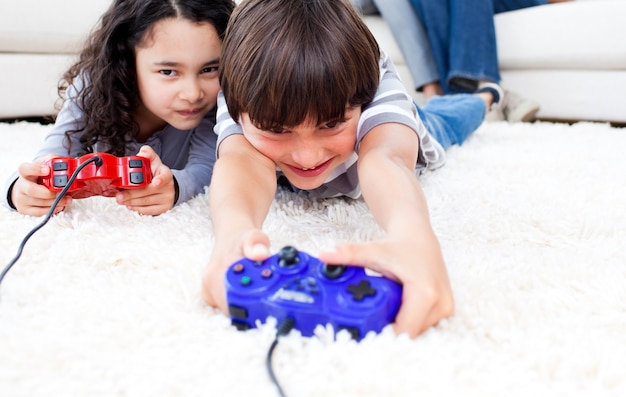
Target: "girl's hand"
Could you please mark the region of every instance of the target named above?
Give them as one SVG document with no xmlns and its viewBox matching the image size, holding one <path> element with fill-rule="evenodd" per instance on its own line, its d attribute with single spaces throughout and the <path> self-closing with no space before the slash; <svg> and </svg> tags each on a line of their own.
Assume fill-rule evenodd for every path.
<svg viewBox="0 0 626 397">
<path fill-rule="evenodd" d="M 38 184 L 38 178 L 49 174 L 50 170 L 49 166 L 42 166 L 43 161 L 54 156 L 50 155 L 38 159 L 31 163 L 24 163 L 19 166 L 18 171 L 20 176 L 13 185 L 11 192 L 11 200 L 17 211 L 22 214 L 33 216 L 41 216 L 47 214 L 57 196 L 57 192 L 51 191 L 43 185 Z M 54 212 L 56 214 L 64 210 L 67 206 L 71 204 L 72 198 L 66 195 L 59 202 Z"/>
<path fill-rule="evenodd" d="M 213 307 L 217 307 L 228 315 L 225 284 L 225 275 L 228 267 L 238 260 L 244 257 L 254 260 L 262 261 L 270 256 L 269 245 L 269 239 L 263 231 L 254 229 L 244 233 L 230 243 L 220 243 L 216 241 L 209 263 L 205 269 L 202 281 L 202 291 L 203 297 L 207 304 Z"/>
<path fill-rule="evenodd" d="M 410 337 L 414 337 L 435 325 L 443 318 L 451 316 L 454 310 L 454 304 L 452 292 L 445 265 L 437 241 L 422 243 L 409 240 L 405 241 L 397 241 L 389 239 L 359 244 L 342 244 L 337 246 L 335 252 L 321 252 L 318 257 L 321 261 L 331 264 L 350 264 L 366 267 L 386 277 L 400 282 L 403 286 L 402 304 L 396 317 L 394 328 L 397 334 L 407 333 Z"/>
<path fill-rule="evenodd" d="M 116 196 L 117 203 L 145 215 L 159 215 L 169 210 L 174 206 L 175 192 L 175 184 L 173 175 L 170 169 L 162 163 L 160 158 L 150 146 L 142 146 L 137 155 L 149 159 L 153 176 L 152 181 L 148 186 L 138 189 L 129 189 L 119 192 Z"/>
</svg>

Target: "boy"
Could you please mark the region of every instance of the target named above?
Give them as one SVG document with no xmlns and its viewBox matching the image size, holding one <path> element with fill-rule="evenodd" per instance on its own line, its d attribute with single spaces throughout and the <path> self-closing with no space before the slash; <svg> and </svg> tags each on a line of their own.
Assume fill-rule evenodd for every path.
<svg viewBox="0 0 626 397">
<path fill-rule="evenodd" d="M 220 79 L 223 96 L 219 99 L 216 132 L 218 136 L 218 159 L 215 165 L 210 195 L 210 205 L 215 234 L 215 245 L 203 278 L 203 295 L 208 304 L 226 310 L 224 275 L 229 265 L 242 256 L 261 261 L 269 256 L 269 239 L 261 228 L 277 189 L 277 172 L 288 180 L 292 188 L 307 191 L 314 197 L 362 196 L 386 234 L 384 239 L 360 244 L 341 244 L 332 252 L 318 252 L 319 259 L 328 263 L 349 263 L 367 267 L 403 284 L 403 301 L 394 326 L 396 332 L 415 336 L 454 312 L 453 296 L 439 244 L 430 224 L 425 198 L 415 175 L 416 171 L 441 166 L 444 158 L 443 148 L 462 141 L 481 124 L 488 107 L 501 96 L 496 86 L 480 93 L 436 98 L 422 110 L 415 107 L 386 56 L 381 53 L 374 38 L 347 0 L 246 0 L 234 12 L 224 39 Z"/>
</svg>

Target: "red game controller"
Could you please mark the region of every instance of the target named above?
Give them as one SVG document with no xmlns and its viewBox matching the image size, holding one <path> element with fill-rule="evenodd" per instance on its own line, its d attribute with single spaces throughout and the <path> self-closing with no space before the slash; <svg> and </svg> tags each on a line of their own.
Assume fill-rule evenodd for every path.
<svg viewBox="0 0 626 397">
<path fill-rule="evenodd" d="M 74 172 L 84 163 L 92 159 L 79 173 L 67 192 L 69 196 L 77 199 L 90 197 L 96 195 L 108 197 L 114 197 L 120 190 L 146 187 L 151 182 L 152 176 L 149 160 L 145 157 L 135 156 L 117 157 L 107 153 L 90 153 L 79 158 L 65 157 L 54 157 L 42 163 L 50 167 L 50 173 L 46 176 L 39 178 L 38 183 L 43 185 L 52 191 L 60 191 L 65 188 Z M 94 157 L 99 157 L 102 161 L 92 161 Z"/>
</svg>

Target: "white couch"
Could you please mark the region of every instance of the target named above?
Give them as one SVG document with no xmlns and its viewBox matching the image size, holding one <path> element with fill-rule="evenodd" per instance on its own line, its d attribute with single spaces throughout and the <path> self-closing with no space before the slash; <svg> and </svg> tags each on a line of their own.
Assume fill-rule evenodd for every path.
<svg viewBox="0 0 626 397">
<path fill-rule="evenodd" d="M 500 63 L 504 86 L 526 97 L 534 99 L 541 103 L 540 118 L 566 121 L 591 120 L 626 123 L 626 26 L 623 22 L 626 12 L 626 0 L 577 0 L 573 2 L 532 8 L 496 15 L 496 26 Z M 53 114 L 58 97 L 56 91 L 58 81 L 64 70 L 70 65 L 87 34 L 110 3 L 110 0 L 64 0 L 53 2 L 45 0 L 0 1 L 0 120 Z M 411 78 L 386 23 L 380 17 L 367 16 L 365 20 L 384 49 L 391 54 L 409 90 L 413 91 Z"/>
<path fill-rule="evenodd" d="M 87 35 L 110 4 L 112 0 L 61 0 L 57 1 L 43 0 L 0 0 L 0 119 L 44 116 L 53 114 L 58 97 L 57 85 L 62 74 L 73 62 Z"/>
</svg>

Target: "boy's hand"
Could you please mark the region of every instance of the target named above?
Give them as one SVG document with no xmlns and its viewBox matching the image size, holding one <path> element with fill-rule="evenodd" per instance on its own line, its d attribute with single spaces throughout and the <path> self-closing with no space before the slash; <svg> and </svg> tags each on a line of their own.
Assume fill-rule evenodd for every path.
<svg viewBox="0 0 626 397">
<path fill-rule="evenodd" d="M 331 264 L 350 264 L 366 267 L 386 277 L 400 282 L 403 286 L 402 303 L 394 324 L 394 329 L 397 334 L 407 333 L 410 337 L 415 337 L 430 327 L 438 323 L 440 319 L 451 316 L 454 310 L 454 304 L 452 292 L 445 265 L 442 257 L 436 241 L 428 244 L 420 244 L 413 241 L 397 241 L 389 239 L 359 244 L 342 244 L 337 246 L 335 252 L 321 252 L 318 257 L 321 261 Z"/>
<path fill-rule="evenodd" d="M 153 176 L 152 181 L 148 186 L 138 189 L 129 189 L 119 192 L 116 196 L 117 203 L 145 215 L 158 215 L 170 210 L 174 205 L 175 191 L 175 184 L 172 172 L 169 168 L 163 164 L 160 158 L 150 146 L 142 146 L 137 155 L 144 157 L 150 160 L 151 170 Z"/>
<path fill-rule="evenodd" d="M 256 228 L 243 234 L 241 238 L 234 241 L 230 244 L 216 244 L 211 256 L 209 263 L 205 269 L 203 276 L 202 292 L 204 300 L 212 307 L 216 307 L 228 314 L 225 285 L 225 275 L 228 267 L 238 260 L 244 257 L 254 260 L 264 260 L 270 256 L 269 245 L 269 240 L 266 234 Z"/>
<path fill-rule="evenodd" d="M 24 163 L 19 166 L 18 171 L 20 176 L 14 184 L 11 190 L 11 200 L 17 211 L 22 214 L 33 216 L 41 216 L 46 214 L 49 210 L 57 196 L 57 192 L 51 191 L 43 185 L 38 184 L 38 178 L 49 174 L 50 170 L 48 166 L 42 166 L 42 162 L 50 158 L 54 157 L 54 154 L 37 159 L 32 163 Z M 64 210 L 66 206 L 71 205 L 72 197 L 66 196 L 59 201 L 54 213 L 56 214 Z"/>
</svg>

